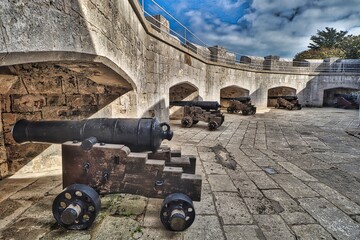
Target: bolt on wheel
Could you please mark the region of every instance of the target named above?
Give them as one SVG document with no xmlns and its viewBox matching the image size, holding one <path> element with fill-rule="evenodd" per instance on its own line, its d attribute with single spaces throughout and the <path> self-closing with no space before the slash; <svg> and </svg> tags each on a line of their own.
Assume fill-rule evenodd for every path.
<svg viewBox="0 0 360 240">
<path fill-rule="evenodd" d="M 90 227 L 94 221 L 100 209 L 101 204 L 99 195 L 95 190 L 87 185 L 81 184 L 73 184 L 68 187 L 62 192 L 57 196 L 53 202 L 52 209 L 53 215 L 56 220 L 58 224 L 67 229 L 74 229 L 79 230 L 86 229 Z"/>
<path fill-rule="evenodd" d="M 189 128 L 193 125 L 193 121 L 192 117 L 188 116 L 185 116 L 181 121 L 182 126 Z"/>
<path fill-rule="evenodd" d="M 192 200 L 186 195 L 181 193 L 173 193 L 166 197 L 163 201 L 160 214 L 160 218 L 162 223 L 166 229 L 173 231 L 183 231 L 187 229 L 187 228 L 191 226 L 195 219 L 195 211 Z"/>
</svg>

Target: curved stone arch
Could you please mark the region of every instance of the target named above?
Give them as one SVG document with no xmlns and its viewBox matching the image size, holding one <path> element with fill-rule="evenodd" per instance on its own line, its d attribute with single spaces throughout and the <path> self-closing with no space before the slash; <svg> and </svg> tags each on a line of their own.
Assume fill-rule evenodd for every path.
<svg viewBox="0 0 360 240">
<path fill-rule="evenodd" d="M 84 69 L 82 70 L 86 72 L 86 64 L 95 65 L 97 69 L 96 76 L 99 77 L 99 73 L 107 73 L 106 78 L 105 78 L 109 85 L 119 86 L 128 88 L 134 90 L 136 93 L 138 90 L 138 83 L 130 76 L 134 74 L 129 73 L 108 58 L 107 57 L 91 54 L 75 52 L 65 52 L 57 51 L 55 52 L 34 52 L 12 53 L 6 55 L 1 59 L 0 66 L 9 66 L 22 64 L 39 63 L 66 64 L 71 65 L 81 64 Z M 80 71 L 79 67 L 77 70 Z"/>
<path fill-rule="evenodd" d="M 224 107 L 228 107 L 230 105 L 230 101 L 232 98 L 247 97 L 250 95 L 250 91 L 249 90 L 244 88 L 237 85 L 229 85 L 229 86 L 221 88 L 220 91 L 220 105 Z"/>
<path fill-rule="evenodd" d="M 277 101 L 275 97 L 280 96 L 296 96 L 297 94 L 297 89 L 292 87 L 286 86 L 281 85 L 276 87 L 268 88 L 267 92 L 268 98 L 267 103 L 267 107 L 274 107 Z"/>
<path fill-rule="evenodd" d="M 358 95 L 358 93 L 360 90 L 360 88 L 355 85 L 357 84 L 345 84 L 347 85 L 343 85 L 335 87 L 326 87 L 319 91 L 319 95 L 321 96 L 322 103 L 320 104 L 324 107 L 331 107 L 336 106 L 337 99 L 336 94 L 347 94 L 356 92 Z"/>
</svg>

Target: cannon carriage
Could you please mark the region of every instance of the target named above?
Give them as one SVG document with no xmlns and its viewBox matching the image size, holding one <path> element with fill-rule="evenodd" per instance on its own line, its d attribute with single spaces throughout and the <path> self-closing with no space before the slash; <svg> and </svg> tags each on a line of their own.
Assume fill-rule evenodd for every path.
<svg viewBox="0 0 360 240">
<path fill-rule="evenodd" d="M 170 104 L 172 106 L 181 106 L 184 108 L 183 113 L 183 117 L 181 121 L 182 126 L 189 128 L 196 124 L 200 121 L 207 122 L 208 124 L 208 129 L 212 131 L 216 129 L 221 126 L 224 121 L 224 115 L 220 111 L 220 104 L 216 101 L 171 101 Z"/>
<path fill-rule="evenodd" d="M 251 104 L 251 98 L 249 97 L 241 97 L 237 98 L 221 98 L 229 101 L 229 105 L 227 108 L 227 112 L 230 113 L 237 113 L 241 111 L 243 115 L 254 115 L 256 112 L 256 108 L 255 106 Z"/>
<path fill-rule="evenodd" d="M 34 121 L 20 120 L 14 126 L 12 131 L 14 140 L 18 143 L 30 142 L 51 143 L 62 143 L 62 162 L 63 184 L 64 189 L 53 201 L 52 210 L 54 217 L 58 224 L 67 229 L 86 229 L 90 227 L 99 213 L 101 204 L 100 195 L 115 193 L 126 193 L 140 195 L 151 198 L 164 198 L 160 213 L 160 220 L 167 230 L 182 231 L 191 226 L 195 218 L 195 212 L 193 201 L 200 201 L 202 180 L 200 175 L 195 175 L 196 158 L 192 156 L 183 156 L 179 150 L 173 150 L 161 144 L 164 139 L 171 140 L 173 134 L 168 124 L 159 122 L 156 118 L 126 119 L 118 119 L 101 118 L 78 121 Z"/>
<path fill-rule="evenodd" d="M 296 96 L 276 96 L 272 97 L 268 97 L 270 98 L 277 99 L 276 101 L 275 108 L 280 109 L 280 108 L 284 108 L 290 110 L 301 110 L 302 108 L 301 104 L 298 101 L 298 97 Z"/>
</svg>

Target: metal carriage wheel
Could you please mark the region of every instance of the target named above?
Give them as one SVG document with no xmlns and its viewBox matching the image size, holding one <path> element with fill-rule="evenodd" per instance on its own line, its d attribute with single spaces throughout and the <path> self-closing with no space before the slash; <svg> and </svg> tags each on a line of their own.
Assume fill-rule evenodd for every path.
<svg viewBox="0 0 360 240">
<path fill-rule="evenodd" d="M 57 196 L 53 202 L 52 209 L 53 215 L 56 220 L 58 224 L 67 229 L 73 229 L 80 230 L 89 228 L 91 226 L 99 212 L 101 204 L 99 195 L 95 190 L 87 185 L 81 184 L 72 184 L 65 189 Z"/>
<path fill-rule="evenodd" d="M 183 231 L 187 229 L 187 228 L 191 226 L 195 219 L 195 211 L 193 203 L 191 199 L 186 195 L 182 193 L 172 193 L 165 198 L 162 204 L 160 215 L 161 221 L 165 228 L 172 231 Z"/>
</svg>

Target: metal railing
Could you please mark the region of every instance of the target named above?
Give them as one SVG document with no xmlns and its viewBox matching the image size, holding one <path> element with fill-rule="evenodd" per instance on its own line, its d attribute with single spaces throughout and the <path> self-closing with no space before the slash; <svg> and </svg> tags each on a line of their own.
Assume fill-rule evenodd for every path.
<svg viewBox="0 0 360 240">
<path fill-rule="evenodd" d="M 353 60 L 353 62 L 338 60 L 331 63 L 325 60 L 309 61 L 289 61 L 283 60 L 278 57 L 268 59 L 259 57 L 249 56 L 235 52 L 229 51 L 223 47 L 215 46 L 209 46 L 184 25 L 161 6 L 154 0 L 139 0 L 144 15 L 152 27 L 163 35 L 168 37 L 172 41 L 176 41 L 180 44 L 196 54 L 209 61 L 217 62 L 235 65 L 249 69 L 288 72 L 304 73 L 319 72 L 339 73 L 344 72 L 360 73 L 360 59 Z M 169 27 L 169 19 L 171 20 L 171 24 L 177 24 L 178 26 Z M 152 9 L 145 6 L 150 3 L 152 5 Z M 177 28 L 182 30 L 175 31 L 176 27 Z M 162 21 L 161 16 L 164 18 Z"/>
</svg>

